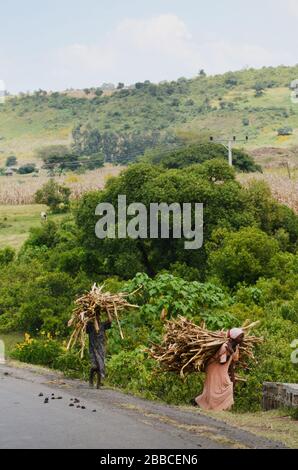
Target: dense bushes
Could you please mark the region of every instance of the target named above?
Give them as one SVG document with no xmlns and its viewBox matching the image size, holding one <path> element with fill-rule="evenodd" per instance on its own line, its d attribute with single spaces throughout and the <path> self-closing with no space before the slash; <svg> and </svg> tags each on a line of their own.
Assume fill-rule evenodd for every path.
<svg viewBox="0 0 298 470">
<path fill-rule="evenodd" d="M 267 235 L 267 234 L 256 228 L 245 228 L 235 232 L 226 232 L 221 240 L 219 246 L 211 242 L 209 245 L 209 256 L 208 261 L 211 272 L 219 276 L 222 282 L 228 286 L 233 287 L 239 282 L 244 282 L 248 284 L 254 284 L 261 276 L 271 276 L 271 262 L 279 250 L 278 242 Z"/>
<path fill-rule="evenodd" d="M 49 336 L 45 340 L 34 339 L 32 338 L 26 333 L 24 343 L 18 344 L 11 356 L 24 362 L 33 364 L 42 365 L 53 367 L 54 363 L 56 359 L 62 352 L 62 348 L 60 344 Z"/>
<path fill-rule="evenodd" d="M 4 266 L 12 262 L 15 256 L 15 252 L 12 248 L 8 247 L 7 248 L 1 249 L 0 250 L 0 266 Z"/>
<path fill-rule="evenodd" d="M 139 271 L 143 271 L 152 276 L 164 269 L 168 270 L 178 261 L 185 264 L 192 269 L 198 269 L 199 280 L 205 280 L 208 272 L 208 243 L 218 230 L 238 231 L 243 228 L 252 226 L 258 228 L 267 235 L 269 244 L 275 244 L 275 238 L 283 250 L 296 251 L 298 236 L 298 217 L 289 209 L 274 201 L 268 188 L 263 185 L 254 184 L 246 190 L 235 179 L 235 175 L 226 162 L 214 160 L 181 169 L 167 169 L 143 162 L 130 167 L 118 177 L 110 180 L 104 191 L 86 194 L 79 202 L 76 211 L 76 222 L 81 235 L 81 242 L 93 261 L 95 275 L 117 275 L 127 279 L 132 277 Z M 101 202 L 111 203 L 117 210 L 119 194 L 127 196 L 127 204 L 137 201 L 144 204 L 149 211 L 150 202 L 161 203 L 195 203 L 199 202 L 204 204 L 204 244 L 201 250 L 184 250 L 184 239 L 140 239 L 136 240 L 124 239 L 113 239 L 100 240 L 95 237 L 94 228 L 96 224 L 95 207 Z M 254 232 L 255 244 L 262 242 L 262 234 Z M 150 227 L 150 221 L 148 221 L 148 232 Z M 261 271 L 255 275 L 263 275 Z M 171 236 L 173 231 L 171 226 Z"/>
<path fill-rule="evenodd" d="M 175 147 L 172 151 L 164 150 L 152 150 L 147 152 L 144 159 L 154 164 L 159 164 L 168 169 L 179 169 L 195 164 L 200 164 L 213 159 L 227 160 L 227 150 L 222 144 L 200 143 L 189 145 L 191 146 L 175 149 Z M 261 167 L 255 164 L 252 158 L 247 154 L 241 150 L 237 149 L 234 149 L 233 156 L 233 164 L 237 170 L 245 172 L 252 172 L 261 171 Z"/>
<path fill-rule="evenodd" d="M 153 399 L 160 399 L 169 403 L 188 404 L 192 398 L 200 392 L 204 378 L 202 374 L 192 374 L 183 381 L 175 374 L 163 372 L 155 362 L 147 356 L 146 349 L 151 342 L 159 341 L 162 335 L 164 322 L 167 317 L 161 316 L 161 307 L 167 303 L 168 311 L 175 315 L 180 311 L 181 294 L 179 290 L 187 290 L 187 283 L 181 279 L 164 274 L 154 280 L 140 274 L 121 288 L 131 292 L 136 286 L 145 285 L 134 297 L 142 307 L 125 314 L 121 323 L 125 334 L 124 342 L 120 338 L 118 329 L 115 325 L 108 334 L 107 365 L 108 383 L 134 393 Z M 291 342 L 298 337 L 298 323 L 283 317 L 283 308 L 287 308 L 289 302 L 282 299 L 269 300 L 270 287 L 274 292 L 277 280 L 260 281 L 256 287 L 240 287 L 235 296 L 231 297 L 212 285 L 198 287 L 193 293 L 197 300 L 196 311 L 191 314 L 192 301 L 184 314 L 198 322 L 207 317 L 208 328 L 228 328 L 234 325 L 240 325 L 248 318 L 261 321 L 260 328 L 254 332 L 263 337 L 264 341 L 256 350 L 256 363 L 251 362 L 247 368 L 239 371 L 240 375 L 246 382 L 239 382 L 236 389 L 236 410 L 243 411 L 260 409 L 263 381 L 275 381 L 298 382 L 298 367 L 291 362 Z M 88 378 L 88 356 L 82 361 L 77 352 L 68 353 L 60 342 L 46 336 L 42 339 L 33 339 L 27 336 L 25 342 L 16 349 L 14 357 L 27 362 L 49 365 L 76 377 Z M 162 300 L 167 286 L 171 287 L 167 298 Z M 119 289 L 117 281 L 111 280 L 109 285 Z M 289 293 L 286 288 L 282 296 L 287 297 Z M 208 324 L 208 314 L 211 320 Z"/>
</svg>

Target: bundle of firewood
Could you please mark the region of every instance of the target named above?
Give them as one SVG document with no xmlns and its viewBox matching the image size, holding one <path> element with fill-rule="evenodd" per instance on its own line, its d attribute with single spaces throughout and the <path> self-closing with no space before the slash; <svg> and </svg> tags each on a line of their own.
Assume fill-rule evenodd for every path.
<svg viewBox="0 0 298 470">
<path fill-rule="evenodd" d="M 180 317 L 176 320 L 168 321 L 165 327 L 165 332 L 163 340 L 161 344 L 153 344 L 149 352 L 150 356 L 160 363 L 165 370 L 180 373 L 182 378 L 185 374 L 193 372 L 204 371 L 209 360 L 217 353 L 220 348 L 227 340 L 227 332 L 223 331 L 216 332 L 207 330 L 205 325 L 199 326 L 183 317 Z M 259 321 L 248 325 L 247 321 L 242 328 L 245 333 L 245 338 L 239 349 L 240 355 L 239 365 L 243 367 L 247 367 L 246 361 L 249 359 L 254 359 L 253 349 L 255 345 L 261 343 L 262 339 L 257 337 L 248 335 L 249 330 L 257 325 Z"/>
<path fill-rule="evenodd" d="M 90 292 L 87 293 L 75 301 L 76 306 L 74 310 L 71 318 L 68 323 L 69 327 L 73 328 L 73 332 L 70 338 L 67 348 L 69 351 L 79 341 L 81 348 L 81 357 L 84 354 L 86 338 L 86 331 L 88 323 L 93 323 L 95 330 L 99 333 L 101 321 L 108 321 L 112 322 L 116 319 L 122 340 L 124 338 L 119 319 L 119 314 L 124 310 L 130 308 L 138 308 L 138 306 L 130 304 L 127 300 L 128 295 L 133 295 L 123 293 L 113 294 L 103 290 L 105 285 L 99 286 L 94 284 Z"/>
</svg>

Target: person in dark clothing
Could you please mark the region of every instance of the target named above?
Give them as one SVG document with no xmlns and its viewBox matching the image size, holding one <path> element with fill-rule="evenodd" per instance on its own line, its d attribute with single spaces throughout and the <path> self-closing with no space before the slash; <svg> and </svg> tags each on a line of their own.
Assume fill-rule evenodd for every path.
<svg viewBox="0 0 298 470">
<path fill-rule="evenodd" d="M 93 323 L 89 323 L 86 330 L 89 337 L 89 352 L 91 361 L 91 365 L 89 383 L 92 388 L 94 384 L 94 379 L 95 373 L 97 376 L 97 389 L 99 389 L 105 376 L 105 352 L 106 330 L 111 329 L 111 322 L 109 321 L 100 324 L 100 328 L 98 332 L 96 330 Z"/>
</svg>

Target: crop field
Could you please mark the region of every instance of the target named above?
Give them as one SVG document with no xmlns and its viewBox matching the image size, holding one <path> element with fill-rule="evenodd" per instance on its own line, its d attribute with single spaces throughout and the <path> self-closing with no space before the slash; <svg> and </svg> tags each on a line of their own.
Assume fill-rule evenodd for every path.
<svg viewBox="0 0 298 470">
<path fill-rule="evenodd" d="M 292 170 L 290 179 L 283 168 L 283 170 L 272 171 L 274 170 L 265 170 L 263 174 L 242 174 L 238 176 L 238 179 L 242 184 L 247 185 L 250 181 L 255 180 L 259 180 L 264 181 L 270 186 L 273 196 L 277 200 L 281 203 L 286 205 L 298 213 L 298 170 Z"/>
<path fill-rule="evenodd" d="M 17 175 L 10 177 L 0 176 L 0 205 L 20 205 L 33 204 L 34 202 L 34 196 L 37 190 L 41 188 L 50 179 L 46 174 L 42 174 L 38 177 L 33 177 L 30 175 L 23 176 Z M 106 181 L 111 177 L 116 176 L 121 172 L 122 168 L 118 167 L 107 166 L 107 167 L 97 170 L 87 172 L 81 175 L 70 173 L 60 177 L 55 177 L 56 181 L 69 187 L 72 192 L 72 198 L 76 199 L 82 194 L 87 191 L 101 189 L 105 186 Z"/>
</svg>

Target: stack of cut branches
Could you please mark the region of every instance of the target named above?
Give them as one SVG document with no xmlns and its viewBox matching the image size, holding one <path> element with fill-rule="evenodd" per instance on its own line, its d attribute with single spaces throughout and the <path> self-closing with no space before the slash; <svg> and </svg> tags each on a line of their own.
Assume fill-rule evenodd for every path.
<svg viewBox="0 0 298 470">
<path fill-rule="evenodd" d="M 119 319 L 119 313 L 128 308 L 138 308 L 138 306 L 130 304 L 127 300 L 128 295 L 133 295 L 124 293 L 112 294 L 113 293 L 103 291 L 105 285 L 99 286 L 94 284 L 90 292 L 79 298 L 75 302 L 76 306 L 74 310 L 71 318 L 68 323 L 68 326 L 73 328 L 73 332 L 70 338 L 67 348 L 69 351 L 79 341 L 81 348 L 81 356 L 83 357 L 85 348 L 86 336 L 86 331 L 88 323 L 93 323 L 95 330 L 99 332 L 101 322 L 107 320 L 111 322 L 116 319 L 122 340 L 124 338 Z"/>
<path fill-rule="evenodd" d="M 218 332 L 208 331 L 204 324 L 200 327 L 183 317 L 180 317 L 176 320 L 168 321 L 165 328 L 165 334 L 161 345 L 153 344 L 149 352 L 150 356 L 160 363 L 165 370 L 180 373 L 182 378 L 188 373 L 201 371 L 205 370 L 209 360 L 216 354 L 219 349 L 227 340 L 227 333 L 223 330 Z M 256 326 L 259 322 L 249 324 L 246 322 L 242 327 L 245 333 L 245 338 L 239 350 L 240 354 L 240 359 L 238 365 L 247 367 L 246 361 L 249 359 L 254 359 L 253 347 L 263 341 L 262 338 L 248 335 L 250 329 Z"/>
</svg>

